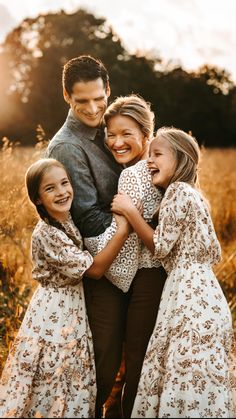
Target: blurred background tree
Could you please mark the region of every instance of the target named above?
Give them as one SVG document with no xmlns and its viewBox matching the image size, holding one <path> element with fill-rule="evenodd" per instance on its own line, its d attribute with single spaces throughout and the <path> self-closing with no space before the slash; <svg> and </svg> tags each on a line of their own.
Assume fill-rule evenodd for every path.
<svg viewBox="0 0 236 419">
<path fill-rule="evenodd" d="M 61 81 L 62 69 L 67 60 L 82 54 L 89 54 L 102 60 L 108 69 L 112 91 L 111 100 L 118 96 L 133 93 L 139 94 L 151 103 L 156 115 L 156 128 L 163 125 L 172 125 L 192 132 L 203 145 L 210 147 L 226 147 L 235 145 L 236 129 L 236 88 L 225 70 L 204 66 L 195 72 L 189 73 L 170 64 L 165 68 L 160 57 L 128 53 L 117 36 L 104 18 L 98 18 L 80 8 L 76 13 L 67 14 L 63 11 L 54 14 L 40 15 L 34 19 L 26 19 L 7 36 L 0 50 L 0 62 L 1 74 L 0 97 L 1 114 L 0 121 L 0 138 L 6 136 L 13 141 L 19 141 L 24 145 L 36 144 L 36 127 L 41 125 L 48 140 L 52 137 L 65 120 L 68 108 L 63 98 Z"/>
</svg>

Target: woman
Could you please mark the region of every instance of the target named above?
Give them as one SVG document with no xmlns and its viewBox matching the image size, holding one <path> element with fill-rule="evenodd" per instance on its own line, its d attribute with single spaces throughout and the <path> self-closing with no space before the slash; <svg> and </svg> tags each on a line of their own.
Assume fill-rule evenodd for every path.
<svg viewBox="0 0 236 419">
<path fill-rule="evenodd" d="M 130 417 L 145 353 L 155 322 L 160 299 L 166 275 L 157 258 L 153 257 L 150 251 L 141 243 L 136 233 L 131 233 L 126 241 L 119 254 L 105 275 L 114 284 L 124 292 L 124 308 L 126 312 L 124 328 L 125 338 L 125 384 L 123 389 L 122 408 L 124 417 Z M 119 97 L 109 106 L 104 116 L 107 133 L 107 145 L 117 161 L 127 167 L 122 171 L 119 182 L 118 191 L 123 190 L 131 196 L 135 204 L 141 201 L 143 208 L 143 215 L 147 222 L 151 222 L 154 210 L 161 200 L 162 196 L 161 190 L 156 189 L 151 182 L 151 177 L 145 160 L 148 156 L 149 142 L 153 135 L 154 121 L 154 115 L 146 101 L 137 95 L 132 95 L 124 97 Z M 114 235 L 116 230 L 116 223 L 113 218 L 111 226 L 100 236 L 85 239 L 85 245 L 93 256 L 104 247 Z M 93 324 L 89 323 L 93 333 Z"/>
</svg>

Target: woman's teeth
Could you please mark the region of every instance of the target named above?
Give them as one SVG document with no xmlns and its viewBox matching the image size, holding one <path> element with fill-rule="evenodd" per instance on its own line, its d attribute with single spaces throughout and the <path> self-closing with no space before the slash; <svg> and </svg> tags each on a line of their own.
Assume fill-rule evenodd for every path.
<svg viewBox="0 0 236 419">
<path fill-rule="evenodd" d="M 116 150 L 115 152 L 118 154 L 124 154 L 129 150 L 127 149 L 123 150 Z"/>
</svg>

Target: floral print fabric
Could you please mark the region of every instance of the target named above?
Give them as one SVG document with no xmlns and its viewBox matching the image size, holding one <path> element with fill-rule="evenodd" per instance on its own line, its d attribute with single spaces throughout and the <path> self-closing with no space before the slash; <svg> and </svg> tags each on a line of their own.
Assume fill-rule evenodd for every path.
<svg viewBox="0 0 236 419">
<path fill-rule="evenodd" d="M 155 327 L 146 352 L 137 393 L 131 417 L 167 417 L 202 418 L 235 417 L 235 391 L 236 387 L 235 370 L 235 350 L 230 310 L 220 286 L 210 266 L 219 261 L 221 255 L 220 248 L 207 207 L 199 192 L 184 182 L 175 182 L 169 186 L 162 201 L 159 216 L 159 223 L 154 234 L 156 256 L 160 259 L 168 275 L 163 292 Z"/>
<path fill-rule="evenodd" d="M 138 269 L 145 268 L 160 267 L 160 263 L 143 244 L 134 231 L 129 236 L 112 265 L 106 273 L 106 276 L 110 281 L 124 292 L 127 292 Z M 135 205 L 140 200 L 143 206 L 143 216 L 147 223 L 151 221 L 154 213 L 162 198 L 162 193 L 151 183 L 151 175 L 145 159 L 136 164 L 123 170 L 120 176 L 118 187 L 118 192 L 123 191 L 130 195 Z M 98 236 L 84 239 L 85 246 L 93 256 L 104 248 L 114 235 L 117 227 L 114 216 L 111 225 L 106 229 L 104 233 Z"/>
<path fill-rule="evenodd" d="M 82 250 L 82 239 L 71 219 L 62 225 L 66 232 L 73 237 L 73 241 L 62 231 L 41 221 L 37 225 L 32 236 L 33 278 L 40 283 L 31 300 L 16 338 L 11 348 L 2 376 L 0 386 L 0 417 L 61 417 L 86 418 L 95 416 L 96 385 L 94 356 L 92 338 L 86 314 L 84 294 L 81 278 L 83 274 L 93 263 L 93 258 L 89 253 Z"/>
</svg>

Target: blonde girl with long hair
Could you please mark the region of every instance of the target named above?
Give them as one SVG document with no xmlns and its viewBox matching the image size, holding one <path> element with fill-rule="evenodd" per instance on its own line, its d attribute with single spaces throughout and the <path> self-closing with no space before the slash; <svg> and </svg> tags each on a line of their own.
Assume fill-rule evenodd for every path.
<svg viewBox="0 0 236 419">
<path fill-rule="evenodd" d="M 151 142 L 148 163 L 154 185 L 164 190 L 164 196 L 158 209 L 158 225 L 154 231 L 145 221 L 137 208 L 126 194 L 119 194 L 113 199 L 112 211 L 126 216 L 133 228 L 146 245 L 160 260 L 168 275 L 162 295 L 156 322 L 145 357 L 132 413 L 132 417 L 152 418 L 157 417 L 235 417 L 235 354 L 233 350 L 234 344 L 231 314 L 225 297 L 211 266 L 220 261 L 221 251 L 209 211 L 209 207 L 199 188 L 198 181 L 198 169 L 200 150 L 196 140 L 190 135 L 179 129 L 165 127 L 158 130 L 155 139 Z"/>
</svg>

